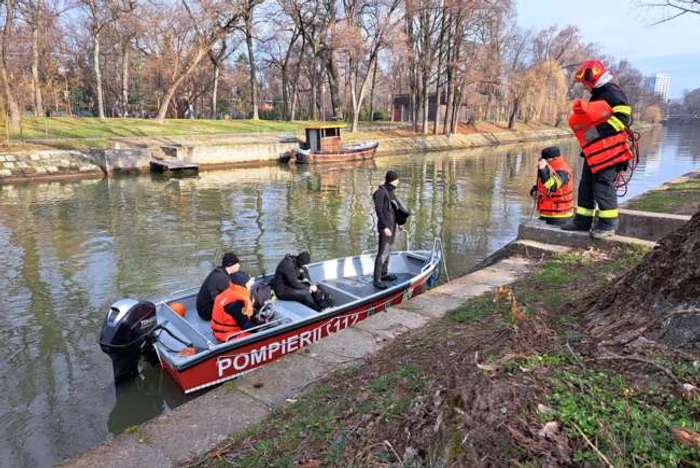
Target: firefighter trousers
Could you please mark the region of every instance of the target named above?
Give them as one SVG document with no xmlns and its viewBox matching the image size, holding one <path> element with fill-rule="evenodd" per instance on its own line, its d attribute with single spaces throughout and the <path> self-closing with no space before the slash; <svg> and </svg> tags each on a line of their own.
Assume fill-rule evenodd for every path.
<svg viewBox="0 0 700 468">
<path fill-rule="evenodd" d="M 615 185 L 615 180 L 617 172 L 613 166 L 593 174 L 587 163 L 584 163 L 582 175 L 578 189 L 578 203 L 574 220 L 575 225 L 582 229 L 591 229 L 595 216 L 597 220 L 594 228 L 598 230 L 612 230 L 616 228 L 618 215 L 617 192 Z"/>
</svg>

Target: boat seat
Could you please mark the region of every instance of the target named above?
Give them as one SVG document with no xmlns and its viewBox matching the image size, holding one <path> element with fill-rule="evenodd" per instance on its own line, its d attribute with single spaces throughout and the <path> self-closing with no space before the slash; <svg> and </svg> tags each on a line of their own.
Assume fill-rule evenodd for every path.
<svg viewBox="0 0 700 468">
<path fill-rule="evenodd" d="M 282 300 L 278 299 L 274 301 L 275 309 L 278 313 L 295 321 L 301 320 L 309 317 L 318 315 L 318 312 L 296 301 Z"/>
</svg>

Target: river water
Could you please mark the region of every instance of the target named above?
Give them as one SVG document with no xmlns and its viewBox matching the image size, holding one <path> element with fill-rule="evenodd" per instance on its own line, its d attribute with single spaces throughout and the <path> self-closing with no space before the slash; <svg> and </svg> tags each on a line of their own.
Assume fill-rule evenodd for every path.
<svg viewBox="0 0 700 468">
<path fill-rule="evenodd" d="M 97 341 L 104 314 L 112 302 L 123 297 L 154 298 L 166 292 L 199 284 L 223 249 L 234 250 L 249 273 L 271 272 L 285 253 L 308 249 L 314 259 L 348 256 L 375 247 L 375 225 L 371 194 L 390 167 L 402 175 L 398 194 L 413 210 L 409 231 L 412 245 L 429 249 L 435 236 L 443 237 L 449 273 L 455 277 L 515 237 L 519 223 L 531 217 L 532 203 L 528 196 L 542 144 L 380 158 L 375 163 L 305 171 L 278 166 L 205 172 L 198 178 L 174 180 L 156 179 L 146 176 L 80 181 L 37 183 L 0 187 L 0 292 L 1 349 L 6 351 L 0 363 L 0 458 L 2 467 L 48 467 L 185 401 L 175 384 L 156 369 L 146 368 L 142 379 L 115 390 L 110 361 L 99 349 Z M 700 166 L 700 128 L 678 126 L 643 134 L 640 164 L 626 199 Z M 558 144 L 569 159 L 580 170 L 577 148 L 569 141 Z"/>
</svg>

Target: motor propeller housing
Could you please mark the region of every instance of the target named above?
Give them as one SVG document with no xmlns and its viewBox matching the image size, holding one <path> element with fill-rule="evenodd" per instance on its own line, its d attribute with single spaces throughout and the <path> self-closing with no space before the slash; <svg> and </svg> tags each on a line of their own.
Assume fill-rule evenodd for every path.
<svg viewBox="0 0 700 468">
<path fill-rule="evenodd" d="M 152 302 L 128 298 L 115 302 L 110 308 L 105 317 L 99 341 L 101 348 L 112 359 L 115 380 L 117 383 L 138 374 L 138 362 L 146 347 L 151 344 L 149 338 L 157 326 L 156 307 Z"/>
</svg>

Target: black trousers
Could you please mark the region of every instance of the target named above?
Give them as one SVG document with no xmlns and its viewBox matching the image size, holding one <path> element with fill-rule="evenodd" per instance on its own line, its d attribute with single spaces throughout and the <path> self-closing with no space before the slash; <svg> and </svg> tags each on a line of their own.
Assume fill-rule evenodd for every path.
<svg viewBox="0 0 700 468">
<path fill-rule="evenodd" d="M 282 294 L 276 294 L 277 298 L 283 300 L 294 301 L 299 302 L 315 310 L 318 310 L 318 307 L 315 302 L 312 295 L 308 289 L 304 290 L 300 289 L 293 289 L 289 288 L 282 291 Z"/>
<path fill-rule="evenodd" d="M 613 167 L 605 169 L 593 174 L 588 164 L 584 163 L 582 175 L 578 189 L 578 204 L 574 221 L 579 228 L 591 229 L 595 214 L 596 206 L 598 207 L 596 229 L 605 230 L 612 230 L 616 228 L 618 215 L 617 190 L 614 183 L 618 171 Z"/>
<path fill-rule="evenodd" d="M 378 237 L 378 249 L 377 256 L 375 260 L 374 273 L 373 277 L 375 282 L 378 283 L 382 281 L 381 278 L 388 274 L 388 265 L 391 249 L 396 233 L 389 237 L 384 234 L 384 232 L 379 232 Z"/>
</svg>

